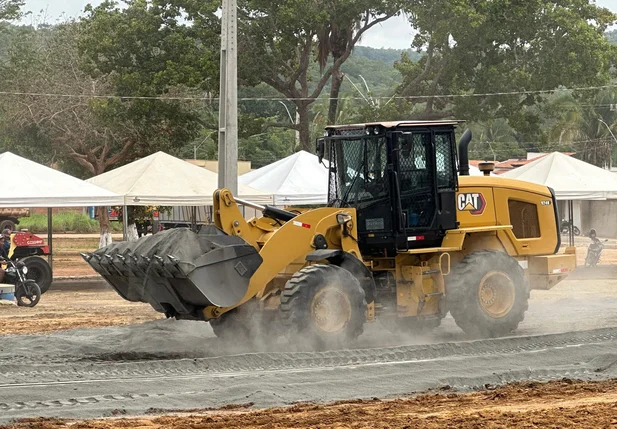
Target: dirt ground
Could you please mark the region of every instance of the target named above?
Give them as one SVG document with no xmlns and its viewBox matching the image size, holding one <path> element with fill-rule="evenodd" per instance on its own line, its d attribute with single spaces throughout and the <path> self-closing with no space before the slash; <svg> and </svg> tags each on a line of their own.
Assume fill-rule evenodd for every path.
<svg viewBox="0 0 617 429">
<path fill-rule="evenodd" d="M 69 288 L 64 290 L 51 290 L 44 294 L 35 308 L 26 308 L 9 305 L 0 305 L 0 335 L 32 334 L 72 329 L 127 325 L 165 318 L 161 314 L 154 311 L 149 304 L 127 302 L 110 288 L 86 289 Z M 575 297 L 596 297 L 613 298 L 617 297 L 617 289 L 612 279 L 604 280 L 566 280 L 551 290 L 547 291 L 538 290 L 532 292 L 532 300 L 537 301 L 553 301 Z"/>
<path fill-rule="evenodd" d="M 98 237 L 95 235 L 58 234 L 53 237 L 53 251 L 54 273 L 54 277 L 73 277 L 92 276 L 96 274 L 80 255 L 81 252 L 90 252 L 94 250 L 98 247 Z M 114 236 L 114 240 L 121 239 L 121 237 Z"/>
<path fill-rule="evenodd" d="M 383 428 L 528 428 L 539 427 L 564 428 L 580 427 L 592 428 L 617 426 L 617 381 L 587 382 L 565 379 L 544 384 L 533 382 L 511 384 L 504 387 L 485 386 L 486 390 L 464 395 L 447 389 L 417 396 L 388 400 L 357 400 L 324 404 L 302 403 L 286 407 L 254 409 L 252 403 L 230 406 L 219 409 L 150 409 L 145 416 L 127 418 L 124 409 L 120 407 L 105 419 L 82 420 L 39 418 L 19 420 L 4 426 L 0 425 L 0 429 L 107 429 L 130 428 L 142 429 L 185 428 L 195 429 L 224 428 L 321 428 L 344 429 Z M 110 289 L 79 290 L 75 289 L 51 290 L 42 297 L 41 301 L 34 309 L 0 306 L 0 335 L 31 334 L 74 329 L 134 324 L 164 318 L 148 305 L 126 302 Z M 551 291 L 533 291 L 532 298 L 537 303 L 566 303 L 574 297 L 613 301 L 617 296 L 617 288 L 612 280 L 588 281 L 567 281 Z M 79 252 L 90 251 L 96 247 L 97 237 L 67 237 L 54 238 L 55 276 L 81 276 L 94 274 L 79 256 Z M 617 248 L 605 248 L 602 260 L 604 264 L 617 263 Z M 578 243 L 579 264 L 584 261 L 586 247 Z M 207 402 L 198 402 L 197 407 L 207 406 Z"/>
<path fill-rule="evenodd" d="M 517 383 L 497 388 L 488 387 L 484 391 L 466 394 L 443 391 L 405 399 L 387 400 L 376 399 L 339 402 L 325 405 L 305 404 L 262 410 L 248 410 L 252 403 L 216 410 L 192 410 L 175 415 L 173 410 L 150 410 L 153 415 L 167 411 L 168 415 L 122 419 L 120 410 L 114 418 L 80 421 L 42 418 L 19 420 L 0 429 L 61 429 L 66 428 L 85 429 L 108 429 L 127 428 L 142 429 L 184 428 L 199 429 L 238 428 L 330 428 L 334 429 L 389 428 L 532 428 L 536 427 L 559 428 L 583 427 L 588 428 L 607 428 L 617 426 L 617 381 L 610 381 L 593 383 L 565 379 L 544 384 L 533 382 Z"/>
<path fill-rule="evenodd" d="M 51 290 L 42 296 L 38 305 L 33 308 L 25 308 L 12 305 L 0 306 L 0 335 L 13 334 L 29 334 L 89 327 L 87 328 L 123 325 L 138 323 L 164 317 L 154 311 L 149 305 L 140 303 L 132 303 L 124 300 L 114 291 L 110 289 L 103 290 Z"/>
</svg>

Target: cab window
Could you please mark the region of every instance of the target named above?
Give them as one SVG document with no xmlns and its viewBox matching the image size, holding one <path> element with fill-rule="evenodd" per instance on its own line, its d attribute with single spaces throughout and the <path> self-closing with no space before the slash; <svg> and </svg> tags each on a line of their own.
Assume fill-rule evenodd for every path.
<svg viewBox="0 0 617 429">
<path fill-rule="evenodd" d="M 535 204 L 512 199 L 508 201 L 510 221 L 513 228 L 513 233 L 517 239 L 521 239 L 536 238 L 540 237 L 540 231 L 537 207 Z"/>
</svg>

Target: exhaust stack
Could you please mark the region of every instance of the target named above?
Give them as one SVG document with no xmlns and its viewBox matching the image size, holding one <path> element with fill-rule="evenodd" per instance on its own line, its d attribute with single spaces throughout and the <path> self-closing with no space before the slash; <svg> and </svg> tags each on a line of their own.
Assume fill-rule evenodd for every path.
<svg viewBox="0 0 617 429">
<path fill-rule="evenodd" d="M 468 147 L 472 137 L 471 131 L 468 128 L 461 137 L 458 144 L 459 166 L 459 175 L 469 176 L 469 164 Z"/>
</svg>

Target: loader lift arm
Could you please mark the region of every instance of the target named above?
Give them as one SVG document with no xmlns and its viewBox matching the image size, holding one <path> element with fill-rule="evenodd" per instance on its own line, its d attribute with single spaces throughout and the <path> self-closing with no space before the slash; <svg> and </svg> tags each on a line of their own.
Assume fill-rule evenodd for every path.
<svg viewBox="0 0 617 429">
<path fill-rule="evenodd" d="M 224 189 L 215 193 L 214 203 L 215 223 L 218 228 L 230 235 L 236 235 L 255 247 L 264 261 L 250 279 L 249 286 L 243 298 L 235 305 L 227 307 L 208 306 L 203 310 L 206 320 L 218 317 L 222 314 L 239 306 L 258 295 L 274 278 L 293 262 L 301 263 L 307 260 L 308 256 L 319 249 L 339 249 L 361 261 L 360 251 L 356 240 L 355 217 L 355 209 L 327 208 L 320 208 L 301 214 L 296 214 L 267 206 L 261 206 L 233 197 L 229 190 Z M 245 221 L 238 207 L 237 202 L 262 211 L 264 218 Z"/>
</svg>

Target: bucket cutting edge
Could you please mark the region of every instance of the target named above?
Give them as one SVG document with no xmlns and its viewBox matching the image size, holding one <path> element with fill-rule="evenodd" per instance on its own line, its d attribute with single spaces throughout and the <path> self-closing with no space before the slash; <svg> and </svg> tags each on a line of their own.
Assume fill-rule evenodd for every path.
<svg viewBox="0 0 617 429">
<path fill-rule="evenodd" d="M 239 237 L 230 236 L 213 227 L 208 227 L 197 233 L 187 229 L 172 229 L 141 238 L 137 241 L 113 243 L 92 253 L 82 254 L 83 259 L 114 288 L 120 296 L 129 301 L 149 303 L 155 310 L 164 313 L 169 317 L 186 318 L 201 318 L 201 310 L 207 306 L 229 307 L 238 304 L 248 290 L 250 279 L 263 261 L 257 250 Z"/>
</svg>

